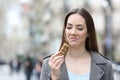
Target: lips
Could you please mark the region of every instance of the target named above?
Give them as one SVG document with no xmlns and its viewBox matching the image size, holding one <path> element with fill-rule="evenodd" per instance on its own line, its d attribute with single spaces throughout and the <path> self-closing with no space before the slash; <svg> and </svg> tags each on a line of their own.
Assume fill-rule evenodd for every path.
<svg viewBox="0 0 120 80">
<path fill-rule="evenodd" d="M 78 39 L 79 38 L 73 37 L 69 39 L 72 41 L 77 41 Z"/>
</svg>

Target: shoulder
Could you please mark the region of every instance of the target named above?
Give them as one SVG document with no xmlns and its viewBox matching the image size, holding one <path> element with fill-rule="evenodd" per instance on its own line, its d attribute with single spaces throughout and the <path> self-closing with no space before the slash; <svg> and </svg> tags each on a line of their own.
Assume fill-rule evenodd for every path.
<svg viewBox="0 0 120 80">
<path fill-rule="evenodd" d="M 97 63 L 106 64 L 111 65 L 112 60 L 111 60 L 107 57 L 103 55 L 100 53 L 91 51 L 90 54 L 91 52 L 91 56 L 93 60 Z"/>
<path fill-rule="evenodd" d="M 51 56 L 51 55 L 50 55 L 43 57 L 42 68 L 45 72 L 49 72 L 50 70 L 49 63 L 48 65 L 49 61 L 49 60 Z"/>
<path fill-rule="evenodd" d="M 50 54 L 44 57 L 43 58 L 43 63 L 48 63 L 48 62 L 50 58 L 53 54 Z"/>
<path fill-rule="evenodd" d="M 49 58 L 53 55 L 51 54 L 46 56 L 42 59 L 44 60 Z"/>
</svg>

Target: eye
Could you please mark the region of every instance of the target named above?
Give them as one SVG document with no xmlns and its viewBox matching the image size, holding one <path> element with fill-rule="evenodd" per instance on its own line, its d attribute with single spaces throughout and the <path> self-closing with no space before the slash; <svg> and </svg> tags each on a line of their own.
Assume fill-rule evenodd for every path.
<svg viewBox="0 0 120 80">
<path fill-rule="evenodd" d="M 79 30 L 83 30 L 83 28 L 78 28 L 80 27 L 76 28 Z"/>
<path fill-rule="evenodd" d="M 79 30 L 83 30 L 84 28 L 85 27 L 81 24 L 79 24 L 75 27 Z"/>
<path fill-rule="evenodd" d="M 71 29 L 73 27 L 69 25 L 68 26 L 67 24 L 66 29 Z"/>
</svg>

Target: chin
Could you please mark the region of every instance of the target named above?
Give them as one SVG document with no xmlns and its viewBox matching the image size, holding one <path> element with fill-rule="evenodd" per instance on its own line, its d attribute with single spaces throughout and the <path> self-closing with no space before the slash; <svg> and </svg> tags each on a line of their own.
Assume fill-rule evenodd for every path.
<svg viewBox="0 0 120 80">
<path fill-rule="evenodd" d="M 70 43 L 69 45 L 73 47 L 78 47 L 80 45 L 77 43 Z"/>
</svg>

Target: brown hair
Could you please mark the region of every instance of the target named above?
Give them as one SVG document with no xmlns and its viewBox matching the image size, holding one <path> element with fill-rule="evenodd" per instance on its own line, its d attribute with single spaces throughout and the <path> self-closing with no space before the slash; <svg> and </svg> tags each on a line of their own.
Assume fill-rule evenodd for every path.
<svg viewBox="0 0 120 80">
<path fill-rule="evenodd" d="M 78 14 L 82 16 L 85 20 L 86 24 L 89 37 L 86 38 L 86 41 L 85 46 L 86 50 L 90 51 L 94 51 L 99 52 L 98 47 L 97 41 L 95 28 L 92 16 L 90 15 L 88 11 L 83 8 L 79 9 L 77 8 L 75 9 L 74 9 L 66 15 L 64 23 L 64 26 L 62 35 L 62 39 L 60 49 L 62 47 L 63 43 L 67 42 L 66 41 L 65 38 L 64 34 L 65 36 L 65 32 L 67 21 L 69 16 L 73 14 Z"/>
</svg>

